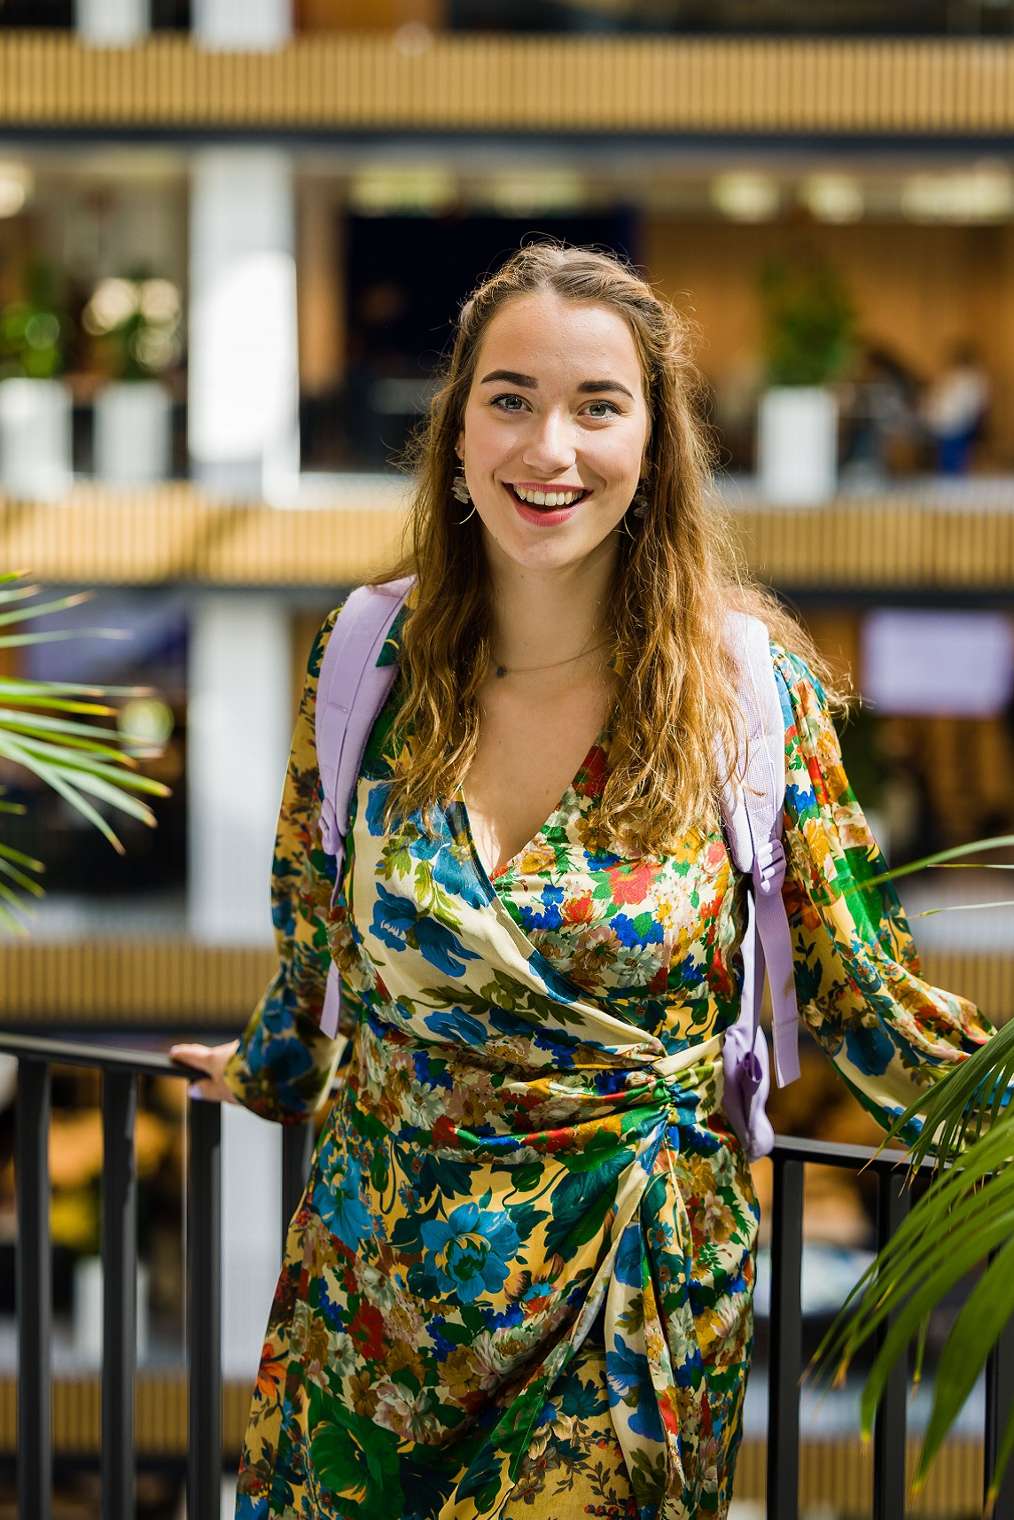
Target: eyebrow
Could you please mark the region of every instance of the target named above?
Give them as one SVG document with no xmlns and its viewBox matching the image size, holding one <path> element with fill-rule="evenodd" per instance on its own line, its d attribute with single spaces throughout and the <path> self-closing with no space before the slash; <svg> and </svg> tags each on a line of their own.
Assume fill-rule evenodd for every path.
<svg viewBox="0 0 1014 1520">
<path fill-rule="evenodd" d="M 538 389 L 538 381 L 533 377 L 522 373 L 506 370 L 495 370 L 484 377 L 480 383 L 484 384 L 499 381 L 510 383 L 523 388 Z M 587 380 L 579 383 L 576 389 L 583 393 L 596 393 L 606 391 L 619 391 L 631 399 L 635 399 L 630 390 L 618 381 L 606 379 L 599 380 Z"/>
</svg>

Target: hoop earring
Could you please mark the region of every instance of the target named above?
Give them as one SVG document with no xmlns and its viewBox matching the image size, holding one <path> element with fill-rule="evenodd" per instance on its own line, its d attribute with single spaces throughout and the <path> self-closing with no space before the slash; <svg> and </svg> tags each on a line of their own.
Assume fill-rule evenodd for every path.
<svg viewBox="0 0 1014 1520">
<path fill-rule="evenodd" d="M 468 521 L 477 510 L 470 495 L 463 471 L 460 464 L 451 482 L 451 490 L 454 497 L 464 504 L 472 503 L 472 510 L 466 514 L 464 518 L 455 521 L 458 526 Z"/>
<path fill-rule="evenodd" d="M 632 532 L 627 518 L 632 515 L 636 518 L 639 526 L 641 526 L 649 508 L 643 480 L 638 483 L 638 488 L 621 520 L 621 524 L 628 537 L 633 541 L 637 542 L 637 535 Z"/>
</svg>

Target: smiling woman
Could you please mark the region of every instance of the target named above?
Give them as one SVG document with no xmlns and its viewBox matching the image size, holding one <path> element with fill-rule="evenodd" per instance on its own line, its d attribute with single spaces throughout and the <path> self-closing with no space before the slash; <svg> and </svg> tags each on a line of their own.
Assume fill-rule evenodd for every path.
<svg viewBox="0 0 1014 1520">
<path fill-rule="evenodd" d="M 611 1520 L 723 1520 L 729 1511 L 750 1358 L 758 1209 L 747 1154 L 725 1106 L 723 1044 L 741 1009 L 749 876 L 735 866 L 720 823 L 718 795 L 743 722 L 724 618 L 735 608 L 762 618 L 778 701 L 774 740 L 785 756 L 784 885 L 796 995 L 805 1022 L 848 1086 L 882 1123 L 990 1038 L 990 1026 L 969 1002 L 923 982 L 905 917 L 890 885 L 862 886 L 884 863 L 845 776 L 820 665 L 804 633 L 765 591 L 738 580 L 704 482 L 708 451 L 693 409 L 694 380 L 681 319 L 629 268 L 602 253 L 537 243 L 518 251 L 463 304 L 451 361 L 417 445 L 413 555 L 396 572 L 412 584 L 372 661 L 397 668 L 355 774 L 344 857 L 329 853 L 314 733 L 318 678 L 339 610 L 325 620 L 310 656 L 280 813 L 272 886 L 280 966 L 238 1043 L 204 1053 L 209 1082 L 265 1116 L 291 1122 L 327 1100 L 339 1048 L 320 1028 L 332 963 L 351 1051 L 347 1077 L 325 1121 L 304 1196 L 291 1222 L 240 1467 L 237 1520 L 550 1520 L 592 1514 Z"/>
</svg>

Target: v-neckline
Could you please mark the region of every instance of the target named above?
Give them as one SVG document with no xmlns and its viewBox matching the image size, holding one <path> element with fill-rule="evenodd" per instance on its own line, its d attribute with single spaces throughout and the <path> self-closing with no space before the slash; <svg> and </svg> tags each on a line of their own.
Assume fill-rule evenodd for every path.
<svg viewBox="0 0 1014 1520">
<path fill-rule="evenodd" d="M 575 790 L 578 779 L 587 768 L 596 750 L 605 747 L 610 735 L 615 714 L 615 707 L 610 712 L 554 807 L 527 841 L 502 864 L 489 871 L 481 859 L 474 838 L 468 806 L 464 796 L 464 787 L 460 783 L 453 799 L 459 808 L 464 831 L 474 866 L 482 882 L 491 895 L 496 895 L 496 884 L 543 836 L 547 827 L 561 810 L 567 800 Z"/>
</svg>

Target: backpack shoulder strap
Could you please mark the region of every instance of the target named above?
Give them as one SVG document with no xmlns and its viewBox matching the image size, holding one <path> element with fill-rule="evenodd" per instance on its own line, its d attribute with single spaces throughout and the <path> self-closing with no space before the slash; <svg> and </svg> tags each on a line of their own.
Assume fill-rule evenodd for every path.
<svg viewBox="0 0 1014 1520">
<path fill-rule="evenodd" d="M 324 850 L 337 859 L 332 904 L 340 881 L 351 800 L 370 731 L 387 697 L 397 671 L 396 664 L 377 666 L 377 658 L 413 582 L 412 576 L 378 586 L 361 586 L 350 592 L 337 617 L 322 658 L 315 708 L 315 740 L 321 787 L 320 835 Z M 323 1031 L 332 1037 L 337 1033 L 340 995 L 337 967 L 331 962 L 320 1024 Z"/>
<path fill-rule="evenodd" d="M 369 733 L 392 684 L 397 666 L 377 666 L 378 655 L 411 586 L 411 577 L 379 586 L 360 586 L 349 594 L 339 613 L 324 652 L 318 684 L 315 712 L 315 741 L 323 795 L 320 824 L 324 849 L 334 855 L 343 847 L 350 796 Z"/>
<path fill-rule="evenodd" d="M 722 799 L 732 856 L 738 868 L 751 874 L 752 888 L 752 960 L 743 990 L 753 1024 L 758 1020 L 766 965 L 772 1000 L 775 1068 L 779 1086 L 798 1078 L 798 1014 L 794 983 L 791 937 L 781 892 L 785 871 L 785 857 L 781 834 L 785 790 L 784 725 L 766 625 L 757 618 L 738 612 L 729 612 L 726 621 L 726 636 L 739 669 L 739 695 L 747 730 L 746 752 L 738 757 L 735 781 Z"/>
</svg>

